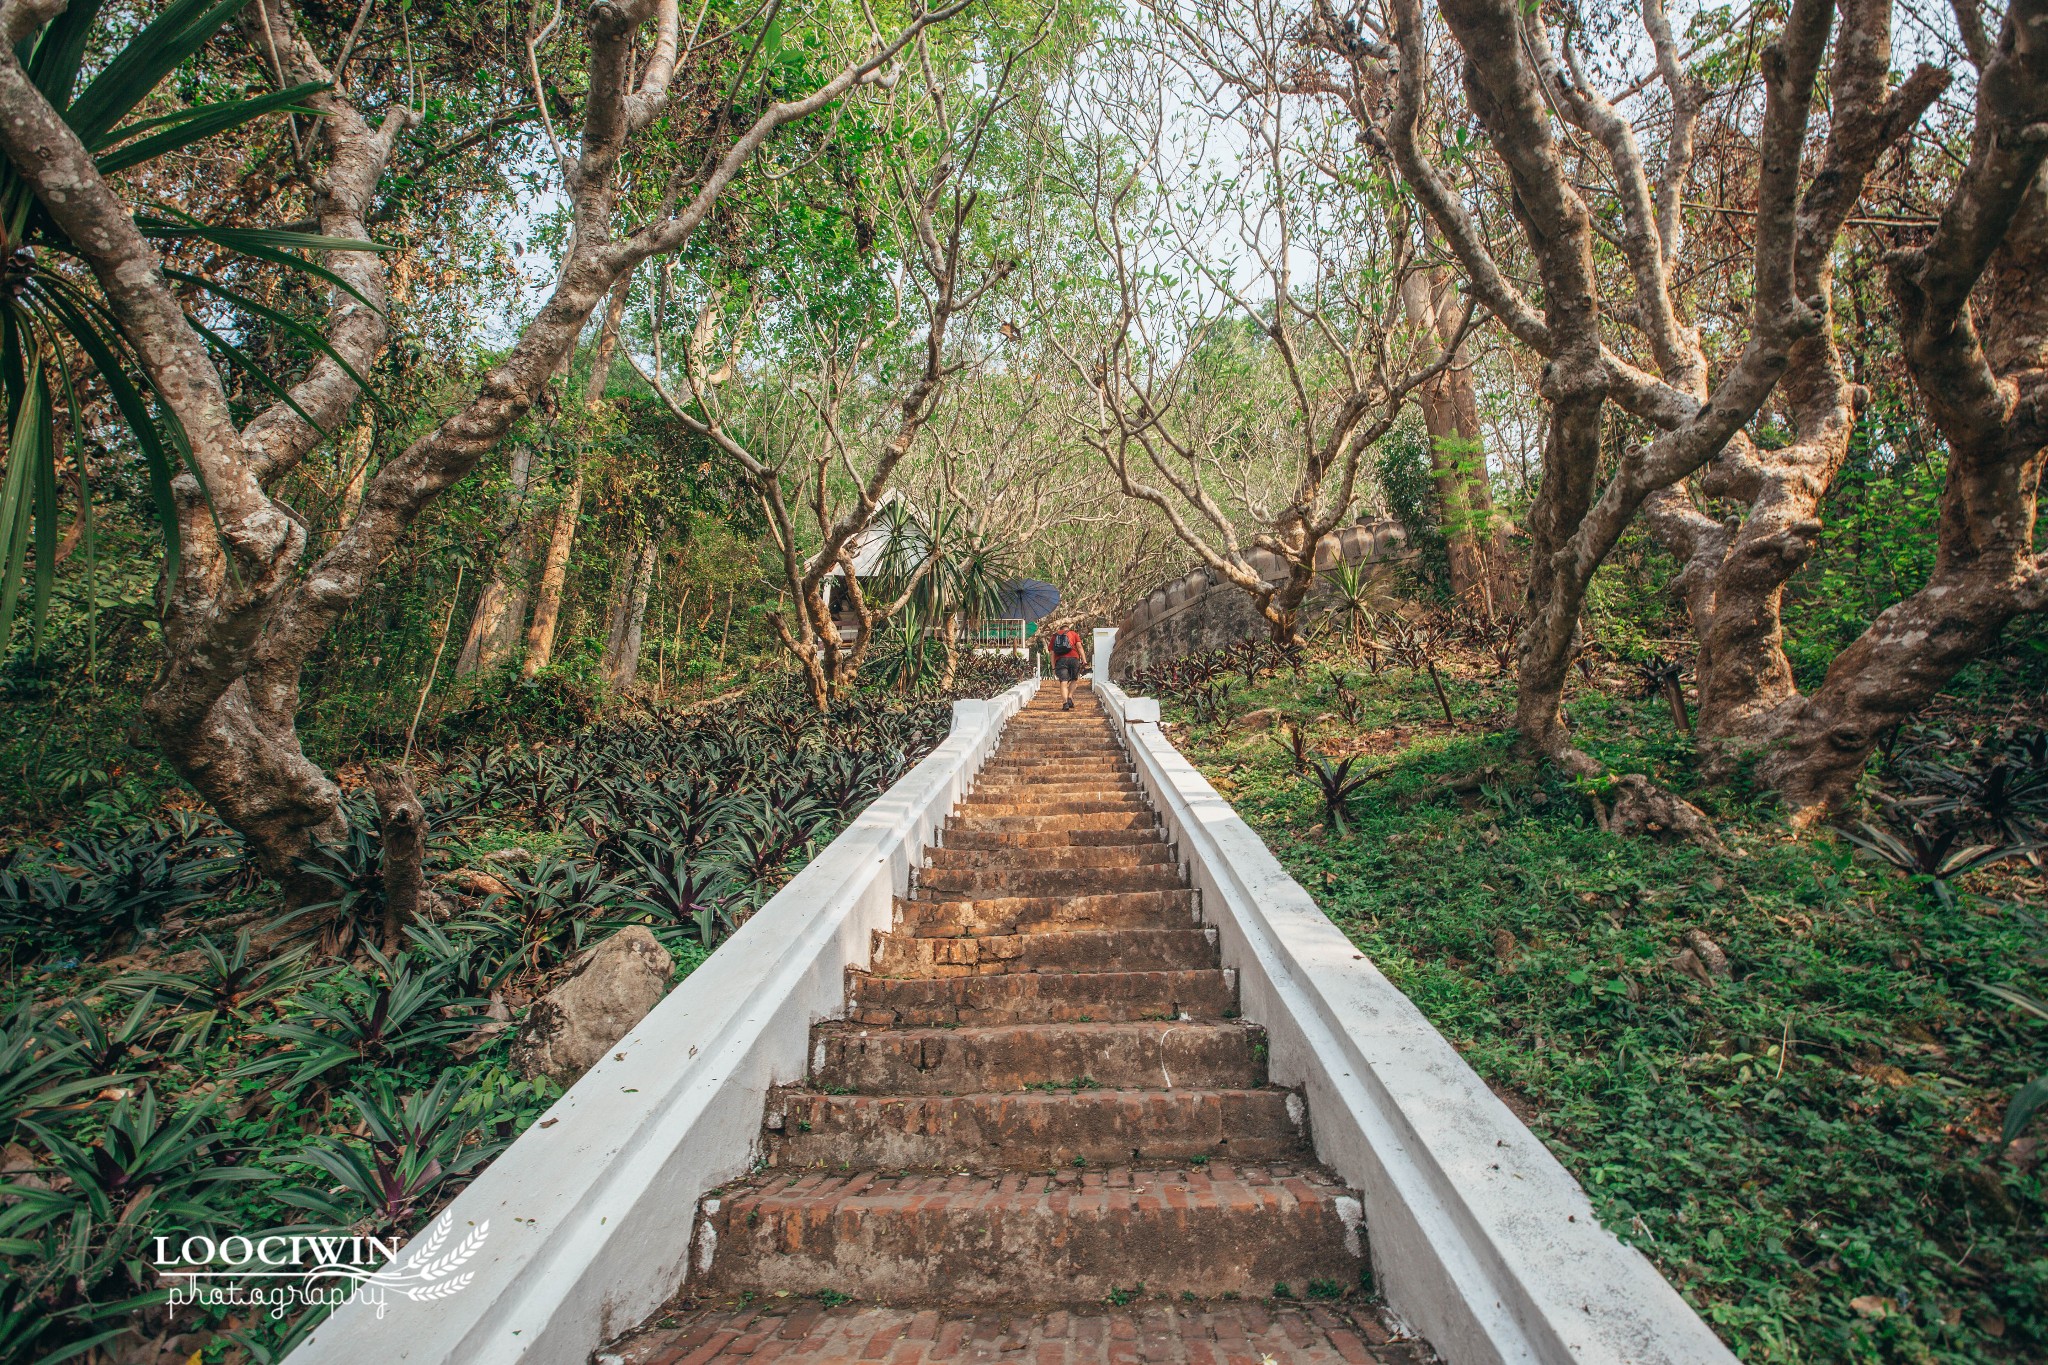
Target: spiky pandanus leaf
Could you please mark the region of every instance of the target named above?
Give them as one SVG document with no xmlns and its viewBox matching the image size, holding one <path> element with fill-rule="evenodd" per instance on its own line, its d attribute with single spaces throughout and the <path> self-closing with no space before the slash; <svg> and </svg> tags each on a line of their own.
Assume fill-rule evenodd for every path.
<svg viewBox="0 0 2048 1365">
<path fill-rule="evenodd" d="M 10 637 L 21 594 L 30 594 L 32 639 L 40 641 L 52 592 L 58 537 L 59 463 L 67 453 L 74 464 L 88 574 L 95 564 L 85 453 L 77 446 L 79 381 L 70 358 L 83 357 L 103 386 L 147 473 L 152 513 L 166 550 L 168 578 L 176 579 L 181 549 L 171 479 L 181 471 L 200 478 L 175 412 L 157 398 L 152 380 L 118 321 L 81 273 L 54 269 L 42 258 L 73 256 L 73 246 L 12 166 L 0 159 L 0 391 L 4 391 L 6 474 L 0 481 L 0 645 Z M 26 73 L 108 174 L 130 171 L 266 117 L 289 111 L 310 113 L 301 102 L 324 87 L 312 83 L 239 99 L 212 101 L 166 114 L 123 122 L 153 91 L 247 5 L 248 0 L 174 0 L 141 28 L 80 88 L 81 72 L 105 0 L 74 0 L 22 44 Z M 197 241 L 340 289 L 367 303 L 358 290 L 307 252 L 383 250 L 374 243 L 278 230 L 224 228 L 167 208 L 135 217 L 143 236 L 169 243 Z M 168 271 L 254 323 L 336 361 L 370 393 L 370 388 L 316 327 L 205 276 Z M 299 412 L 286 389 L 241 345 L 195 318 L 191 322 L 218 360 Z M 70 439 L 60 439 L 60 413 L 69 416 Z"/>
</svg>

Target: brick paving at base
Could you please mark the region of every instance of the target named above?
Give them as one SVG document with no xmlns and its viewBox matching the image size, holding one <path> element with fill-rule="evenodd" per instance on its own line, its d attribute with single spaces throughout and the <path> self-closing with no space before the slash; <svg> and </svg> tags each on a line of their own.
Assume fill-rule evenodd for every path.
<svg viewBox="0 0 2048 1365">
<path fill-rule="evenodd" d="M 1396 1340 L 1369 1309 L 1341 1305 L 1250 1302 L 1151 1304 L 1071 1310 L 992 1309 L 979 1312 L 849 1305 L 826 1309 L 814 1301 L 768 1301 L 674 1314 L 595 1355 L 596 1365 L 694 1365 L 715 1361 L 880 1362 L 884 1365 L 922 1365 L 927 1362 L 1013 1362 L 1017 1365 L 1300 1365 L 1422 1365 L 1433 1358 L 1421 1344 Z"/>
</svg>

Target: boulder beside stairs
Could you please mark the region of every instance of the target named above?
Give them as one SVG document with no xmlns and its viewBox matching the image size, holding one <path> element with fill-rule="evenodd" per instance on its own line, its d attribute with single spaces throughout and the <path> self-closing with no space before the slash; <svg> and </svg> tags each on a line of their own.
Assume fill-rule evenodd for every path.
<svg viewBox="0 0 2048 1365">
<path fill-rule="evenodd" d="M 567 1087 L 599 1060 L 660 1001 L 668 988 L 674 964 L 670 955 L 646 928 L 632 925 L 586 951 L 574 962 L 571 975 L 531 1008 L 515 1042 L 511 1058 L 517 1071 L 529 1078 L 545 1075 Z"/>
</svg>

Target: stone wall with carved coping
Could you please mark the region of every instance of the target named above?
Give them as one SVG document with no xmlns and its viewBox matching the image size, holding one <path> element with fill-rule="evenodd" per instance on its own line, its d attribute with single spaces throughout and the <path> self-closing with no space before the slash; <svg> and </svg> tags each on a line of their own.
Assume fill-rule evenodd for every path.
<svg viewBox="0 0 2048 1365">
<path fill-rule="evenodd" d="M 1154 589 L 1117 623 L 1116 652 L 1110 664 L 1111 675 L 1119 679 L 1163 661 L 1266 636 L 1269 628 L 1246 592 L 1201 567 Z M 1412 555 L 1403 529 L 1391 519 L 1380 519 L 1343 528 L 1325 545 L 1318 568 L 1325 571 L 1340 562 L 1376 565 L 1383 581 L 1391 578 L 1395 566 Z M 1267 551 L 1254 551 L 1247 557 L 1269 583 L 1285 579 L 1285 561 Z M 1337 604 L 1326 584 L 1319 584 L 1309 598 L 1308 615 L 1319 615 Z"/>
</svg>

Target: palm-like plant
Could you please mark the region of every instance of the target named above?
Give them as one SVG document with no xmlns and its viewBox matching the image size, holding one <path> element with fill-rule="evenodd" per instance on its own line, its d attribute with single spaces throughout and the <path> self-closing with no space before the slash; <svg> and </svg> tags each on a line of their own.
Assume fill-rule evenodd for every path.
<svg viewBox="0 0 2048 1365">
<path fill-rule="evenodd" d="M 1321 754 L 1313 754 L 1309 771 L 1314 777 L 1323 803 L 1325 820 L 1339 836 L 1349 836 L 1350 830 L 1346 816 L 1350 800 L 1363 788 L 1383 773 L 1376 771 L 1352 773 L 1358 756 L 1349 756 L 1335 762 Z"/>
<path fill-rule="evenodd" d="M 1002 616 L 1005 591 L 1019 574 L 1012 549 L 973 525 L 962 509 L 948 505 L 923 518 L 899 498 L 883 508 L 879 518 L 885 537 L 878 572 L 873 576 L 881 596 L 889 600 L 906 597 L 906 622 L 914 618 L 927 627 L 936 629 L 943 643 L 944 664 L 937 684 L 950 687 L 957 668 L 959 631 Z"/>
<path fill-rule="evenodd" d="M 28 546 L 35 546 L 32 594 L 34 630 L 40 635 L 56 565 L 60 446 L 69 442 L 80 488 L 81 543 L 91 564 L 93 536 L 82 451 L 77 448 L 79 385 L 92 375 L 103 385 L 147 470 L 156 519 L 166 542 L 169 577 L 177 575 L 178 543 L 170 480 L 191 467 L 185 434 L 168 403 L 153 403 L 155 387 L 113 314 L 85 272 L 63 268 L 73 246 L 10 164 L 0 159 L 0 388 L 5 397 L 7 469 L 0 486 L 0 642 L 8 637 L 24 583 Z M 25 42 L 25 72 L 108 174 L 129 171 L 296 104 L 322 86 L 306 84 L 243 99 L 200 103 L 159 116 L 130 117 L 158 86 L 247 4 L 249 0 L 174 0 L 79 86 L 105 0 L 75 0 Z M 134 219 L 143 236 L 167 242 L 197 241 L 325 281 L 363 297 L 339 276 L 298 253 L 298 249 L 375 251 L 373 244 L 285 231 L 223 228 L 168 211 Z M 321 352 L 355 374 L 318 331 L 215 280 L 171 269 L 167 275 Z M 192 323 L 222 362 L 297 410 L 289 396 L 241 347 L 194 319 Z"/>
<path fill-rule="evenodd" d="M 1353 654 L 1360 652 L 1365 639 L 1376 623 L 1376 615 L 1371 606 L 1372 582 L 1369 572 L 1360 564 L 1344 561 L 1333 566 L 1326 575 L 1326 580 L 1337 599 L 1339 609 L 1343 612 Z"/>
</svg>

